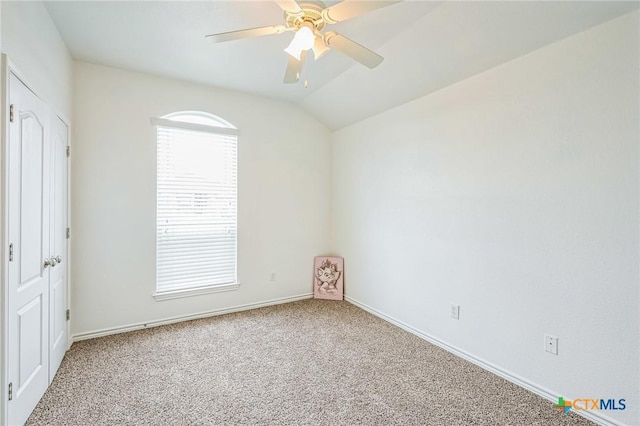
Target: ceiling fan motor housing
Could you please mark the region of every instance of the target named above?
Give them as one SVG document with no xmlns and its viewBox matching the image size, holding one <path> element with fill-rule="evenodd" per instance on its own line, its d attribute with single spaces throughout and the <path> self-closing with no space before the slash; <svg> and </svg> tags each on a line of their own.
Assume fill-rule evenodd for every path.
<svg viewBox="0 0 640 426">
<path fill-rule="evenodd" d="M 321 30 L 325 27 L 326 23 L 322 15 L 322 12 L 325 8 L 324 3 L 317 1 L 313 1 L 309 2 L 301 2 L 299 5 L 303 12 L 303 14 L 298 13 L 296 14 L 286 11 L 284 12 L 286 27 L 297 30 L 306 23 L 311 23 L 316 32 Z"/>
</svg>

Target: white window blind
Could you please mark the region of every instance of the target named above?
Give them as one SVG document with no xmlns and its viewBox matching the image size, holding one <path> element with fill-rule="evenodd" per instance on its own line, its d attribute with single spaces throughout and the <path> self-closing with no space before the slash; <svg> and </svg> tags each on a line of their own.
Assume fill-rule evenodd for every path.
<svg viewBox="0 0 640 426">
<path fill-rule="evenodd" d="M 192 124 L 156 118 L 157 140 L 157 293 L 187 290 L 236 283 L 237 235 L 237 138 L 235 129 L 223 129 L 201 124 Z"/>
</svg>

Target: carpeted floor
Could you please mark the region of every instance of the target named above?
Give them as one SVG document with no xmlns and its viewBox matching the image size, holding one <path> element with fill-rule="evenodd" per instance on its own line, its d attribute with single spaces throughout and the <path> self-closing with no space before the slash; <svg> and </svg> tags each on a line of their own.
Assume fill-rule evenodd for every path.
<svg viewBox="0 0 640 426">
<path fill-rule="evenodd" d="M 52 384 L 28 420 L 28 425 L 428 425 L 574 425 L 591 423 L 573 414 L 563 415 L 549 402 L 380 319 L 346 302 L 308 300 L 293 303 L 122 334 L 75 343 L 67 354 Z"/>
</svg>

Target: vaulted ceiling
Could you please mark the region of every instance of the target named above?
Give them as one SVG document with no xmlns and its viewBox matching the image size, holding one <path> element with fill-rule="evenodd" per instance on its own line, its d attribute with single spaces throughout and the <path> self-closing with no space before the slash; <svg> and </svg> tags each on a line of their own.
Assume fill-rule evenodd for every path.
<svg viewBox="0 0 640 426">
<path fill-rule="evenodd" d="M 208 34 L 283 23 L 283 12 L 275 2 L 259 1 L 46 1 L 46 6 L 74 59 L 130 70 L 151 73 L 297 103 L 334 130 L 434 91 L 638 8 L 639 2 L 613 1 L 462 2 L 404 1 L 332 26 L 334 30 L 381 54 L 386 60 L 372 71 L 334 50 L 317 61 L 310 59 L 305 66 L 302 79 L 309 81 L 306 89 L 302 83 L 287 86 L 282 82 L 287 59 L 284 49 L 292 38 L 291 32 L 212 45 L 203 37 Z"/>
</svg>

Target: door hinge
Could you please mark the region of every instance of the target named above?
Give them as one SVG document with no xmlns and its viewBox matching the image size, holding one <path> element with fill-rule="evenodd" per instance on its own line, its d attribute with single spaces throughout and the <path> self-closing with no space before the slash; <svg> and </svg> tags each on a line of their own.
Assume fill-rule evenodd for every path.
<svg viewBox="0 0 640 426">
<path fill-rule="evenodd" d="M 13 261 L 14 254 L 13 251 L 13 246 L 12 242 L 9 246 L 9 260 L 10 262 Z"/>
<path fill-rule="evenodd" d="M 70 237 L 70 229 L 68 226 L 66 229 L 66 238 L 69 239 Z"/>
<path fill-rule="evenodd" d="M 9 383 L 8 388 L 8 399 L 10 402 L 13 398 L 13 394 L 12 383 Z"/>
<path fill-rule="evenodd" d="M 70 319 L 70 309 L 67 309 L 66 312 L 66 320 L 69 321 Z"/>
<path fill-rule="evenodd" d="M 14 122 L 14 105 L 12 104 L 11 103 L 10 108 L 9 121 L 12 122 Z"/>
<path fill-rule="evenodd" d="M 70 147 L 71 146 L 67 145 L 66 150 L 66 156 L 69 157 L 70 157 Z"/>
</svg>

